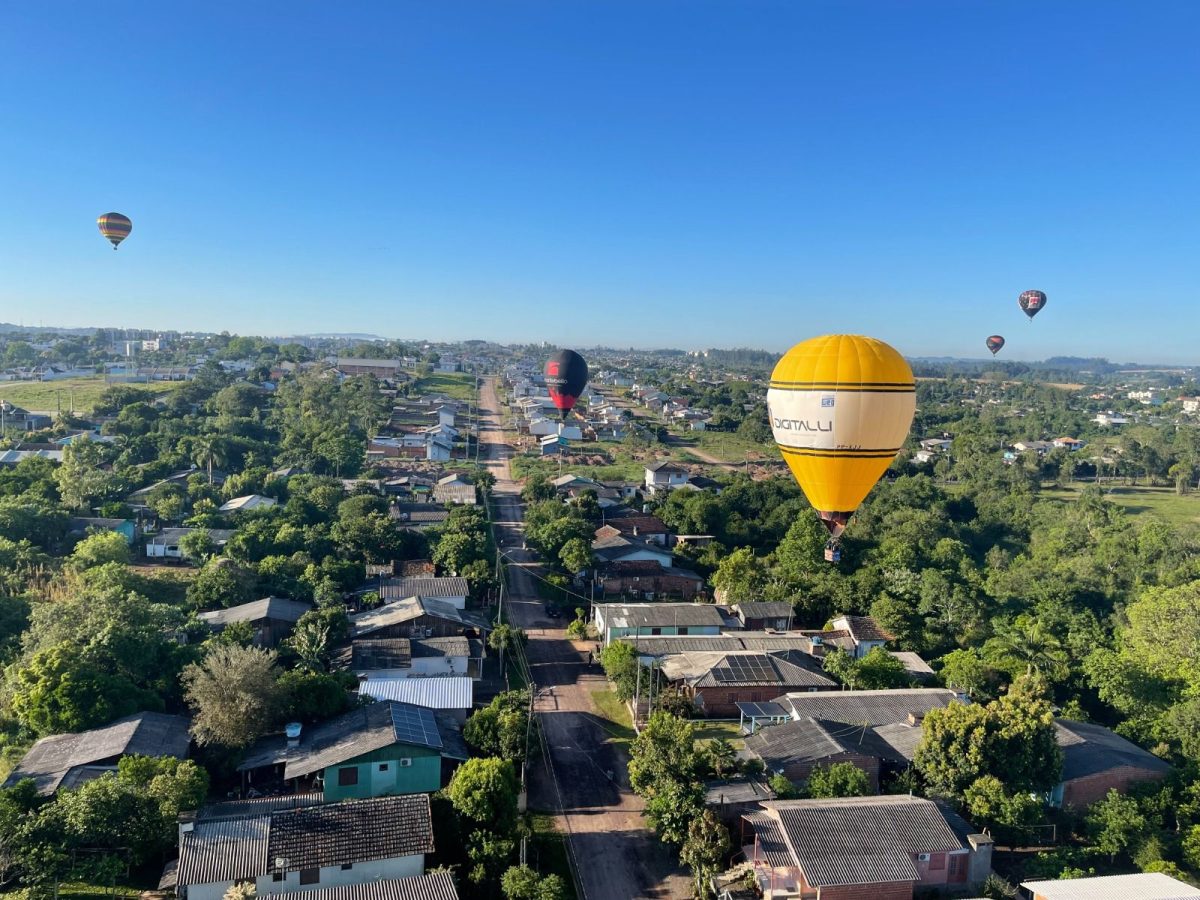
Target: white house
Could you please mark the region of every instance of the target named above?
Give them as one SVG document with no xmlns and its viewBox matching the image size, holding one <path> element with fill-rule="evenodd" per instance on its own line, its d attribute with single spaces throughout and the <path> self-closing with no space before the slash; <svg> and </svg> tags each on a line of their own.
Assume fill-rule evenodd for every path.
<svg viewBox="0 0 1200 900">
<path fill-rule="evenodd" d="M 147 558 L 154 559 L 158 558 L 182 560 L 185 556 L 179 544 L 186 535 L 203 529 L 187 528 L 166 528 L 156 534 L 148 537 L 145 547 L 145 554 Z M 208 529 L 207 534 L 215 548 L 222 548 L 232 535 L 234 531 L 227 529 Z"/>
<path fill-rule="evenodd" d="M 228 513 L 270 509 L 278 504 L 276 500 L 262 495 L 254 494 L 231 499 L 219 507 L 219 512 Z"/>
<path fill-rule="evenodd" d="M 430 435 L 426 447 L 426 459 L 430 461 L 446 462 L 451 459 L 453 447 L 451 443 L 445 438 L 439 435 Z"/>
<path fill-rule="evenodd" d="M 652 494 L 658 492 L 682 487 L 688 483 L 688 474 L 687 470 L 669 461 L 665 460 L 646 466 L 644 471 L 645 487 Z"/>
</svg>

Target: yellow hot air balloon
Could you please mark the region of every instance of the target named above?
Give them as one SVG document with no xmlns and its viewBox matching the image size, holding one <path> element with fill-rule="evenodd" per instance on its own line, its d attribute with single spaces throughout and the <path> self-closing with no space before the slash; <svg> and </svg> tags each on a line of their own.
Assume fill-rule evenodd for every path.
<svg viewBox="0 0 1200 900">
<path fill-rule="evenodd" d="M 796 479 L 832 537 L 825 557 L 837 559 L 837 540 L 852 515 L 893 460 L 907 437 L 915 412 L 915 385 L 911 369 L 896 349 L 874 338 L 851 335 L 828 335 L 807 340 L 791 348 L 775 366 L 766 399 L 774 438 Z"/>
</svg>

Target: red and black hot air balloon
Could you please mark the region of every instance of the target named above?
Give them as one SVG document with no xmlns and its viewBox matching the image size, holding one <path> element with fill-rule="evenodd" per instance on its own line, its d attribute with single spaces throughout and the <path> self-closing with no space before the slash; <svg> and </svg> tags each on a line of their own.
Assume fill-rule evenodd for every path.
<svg viewBox="0 0 1200 900">
<path fill-rule="evenodd" d="M 1020 294 L 1018 300 L 1019 306 L 1031 320 L 1040 311 L 1044 308 L 1047 302 L 1047 297 L 1045 293 L 1039 290 L 1027 290 Z"/>
<path fill-rule="evenodd" d="M 1005 344 L 1005 340 L 1003 336 L 997 335 L 990 335 L 985 342 L 987 347 L 991 352 L 994 357 Z"/>
<path fill-rule="evenodd" d="M 559 350 L 545 364 L 544 377 L 551 399 L 559 410 L 564 421 L 582 393 L 588 381 L 588 367 L 582 356 L 572 350 Z"/>
<path fill-rule="evenodd" d="M 99 216 L 97 220 L 98 227 L 103 236 L 111 242 L 115 251 L 119 245 L 132 231 L 132 221 L 121 213 L 111 212 Z"/>
</svg>

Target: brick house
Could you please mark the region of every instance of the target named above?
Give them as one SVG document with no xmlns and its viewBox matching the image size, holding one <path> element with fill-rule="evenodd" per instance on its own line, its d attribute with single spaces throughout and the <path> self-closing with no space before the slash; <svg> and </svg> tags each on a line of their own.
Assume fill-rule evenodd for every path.
<svg viewBox="0 0 1200 900">
<path fill-rule="evenodd" d="M 760 804 L 761 810 L 742 817 L 741 845 L 765 900 L 911 900 L 916 889 L 924 893 L 977 888 L 991 871 L 992 839 L 976 832 L 956 814 L 930 800 L 902 795 L 821 800 L 768 801 Z"/>
<path fill-rule="evenodd" d="M 692 571 L 675 568 L 664 568 L 658 560 L 620 560 L 600 568 L 602 590 L 605 597 L 612 596 L 642 597 L 648 595 L 658 597 L 663 595 L 689 601 L 704 591 L 704 580 Z"/>
<path fill-rule="evenodd" d="M 686 652 L 663 657 L 660 670 L 670 686 L 689 698 L 704 715 L 716 718 L 732 718 L 738 715 L 738 703 L 770 701 L 792 692 L 836 689 L 836 683 L 821 673 L 816 665 L 803 665 L 803 654 L 795 654 L 788 657 L 753 651 L 727 651 L 723 652 Z"/>
<path fill-rule="evenodd" d="M 1135 783 L 1163 779 L 1172 770 L 1169 764 L 1106 728 L 1095 724 L 1065 719 L 1055 721 L 1058 743 L 1063 752 L 1064 762 L 1062 781 L 1051 791 L 1050 805 L 1081 809 L 1105 797 L 1112 788 L 1123 794 Z"/>
</svg>

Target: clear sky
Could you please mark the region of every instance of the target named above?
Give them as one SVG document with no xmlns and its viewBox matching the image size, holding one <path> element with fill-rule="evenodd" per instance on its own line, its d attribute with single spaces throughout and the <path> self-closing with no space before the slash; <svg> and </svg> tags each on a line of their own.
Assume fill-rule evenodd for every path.
<svg viewBox="0 0 1200 900">
<path fill-rule="evenodd" d="M 539 340 L 578 345 L 783 348 L 813 334 L 848 330 L 886 338 L 908 355 L 982 355 L 985 335 L 1004 333 L 1010 359 L 1066 354 L 1193 363 L 1200 277 L 1200 3 L 1087 0 L 541 0 L 314 2 L 71 2 L 3 4 L 0 36 L 0 320 L 61 325 L 118 325 L 274 334 L 353 330 L 397 337 Z M 133 218 L 134 233 L 115 254 L 97 233 L 94 217 L 113 209 Z M 1018 292 L 1045 289 L 1050 303 L 1031 325 L 1015 306 Z"/>
</svg>

